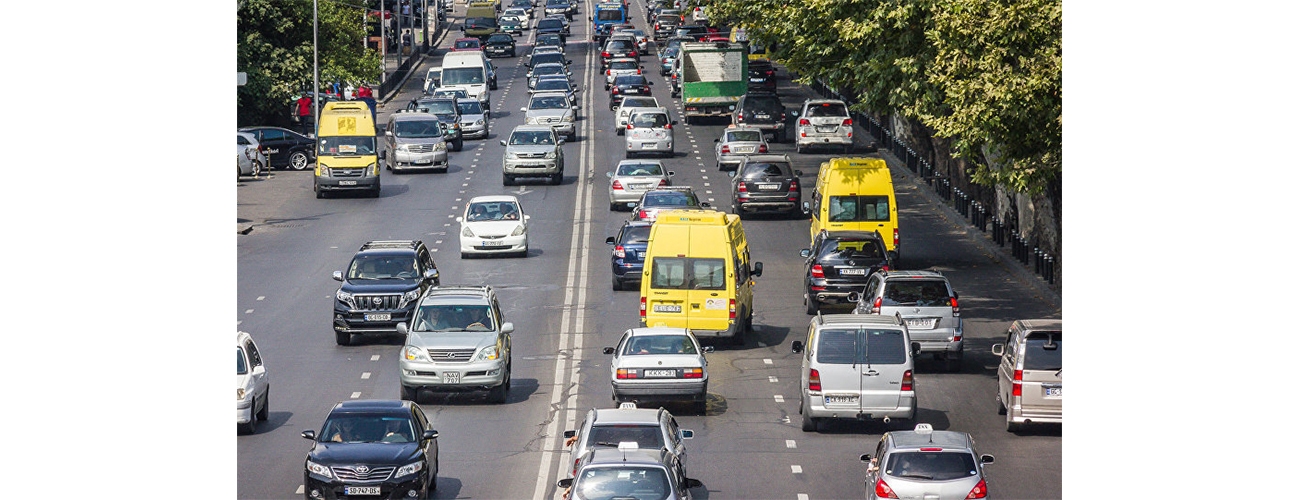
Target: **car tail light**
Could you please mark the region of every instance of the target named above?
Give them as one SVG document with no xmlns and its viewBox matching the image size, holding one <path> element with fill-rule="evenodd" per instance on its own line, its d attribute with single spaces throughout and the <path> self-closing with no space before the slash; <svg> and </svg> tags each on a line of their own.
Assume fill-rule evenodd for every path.
<svg viewBox="0 0 1300 500">
<path fill-rule="evenodd" d="M 899 498 L 887 484 L 883 479 L 878 479 L 878 480 L 875 486 L 875 494 L 877 498 L 897 499 Z"/>
<path fill-rule="evenodd" d="M 853 122 L 852 118 L 843 120 L 842 125 L 845 126 L 852 126 Z"/>
<path fill-rule="evenodd" d="M 900 390 L 905 391 L 913 391 L 913 375 L 911 370 L 906 370 L 903 375 L 901 386 Z"/>
<path fill-rule="evenodd" d="M 799 126 L 810 126 L 811 124 L 809 120 L 807 119 L 800 119 L 799 122 Z"/>
<path fill-rule="evenodd" d="M 621 245 L 616 245 L 614 248 L 614 253 L 615 257 L 620 258 L 625 258 L 625 248 Z"/>
<path fill-rule="evenodd" d="M 766 153 L 768 152 L 768 148 L 766 144 L 761 144 L 757 150 L 761 153 Z"/>
<path fill-rule="evenodd" d="M 736 319 L 736 303 L 735 299 L 729 299 L 729 319 Z"/>
<path fill-rule="evenodd" d="M 767 69 L 766 74 L 769 77 L 773 77 L 775 72 L 773 71 L 775 70 L 768 70 Z"/>
<path fill-rule="evenodd" d="M 666 124 L 664 128 L 667 130 L 673 129 L 671 123 L 668 124 Z"/>
<path fill-rule="evenodd" d="M 643 209 L 638 212 L 638 218 L 644 220 L 648 218 L 648 213 Z M 643 311 L 644 313 L 644 308 L 643 306 Z M 644 303 L 642 305 L 644 306 Z"/>
<path fill-rule="evenodd" d="M 793 192 L 798 190 L 799 188 L 798 179 L 794 178 L 793 177 L 790 181 L 788 191 L 789 191 Z"/>
<path fill-rule="evenodd" d="M 1011 397 L 1022 397 L 1023 379 L 1023 370 L 1015 370 L 1013 373 Z"/>
<path fill-rule="evenodd" d="M 746 193 L 748 192 L 746 183 L 743 181 L 739 181 L 737 187 L 737 192 L 739 193 L 743 192 Z"/>
<path fill-rule="evenodd" d="M 646 316 L 646 298 L 641 296 L 640 303 L 640 317 L 644 319 Z"/>
<path fill-rule="evenodd" d="M 813 278 L 824 279 L 825 277 L 823 268 L 821 264 L 814 264 L 811 269 L 811 277 Z"/>
<path fill-rule="evenodd" d="M 968 499 L 981 499 L 986 498 L 987 494 L 987 488 L 985 480 L 981 479 L 977 484 L 969 493 L 965 498 Z"/>
<path fill-rule="evenodd" d="M 877 297 L 873 303 L 870 313 L 873 314 L 879 314 L 881 309 L 882 298 Z"/>
<path fill-rule="evenodd" d="M 700 368 L 688 368 L 684 370 L 683 377 L 689 379 L 701 379 L 704 371 Z"/>
<path fill-rule="evenodd" d="M 737 114 L 736 121 L 738 123 L 743 123 L 745 120 L 744 115 L 742 114 L 738 115 Z"/>
<path fill-rule="evenodd" d="M 893 243 L 895 248 L 897 248 L 899 241 L 898 229 L 894 227 L 893 232 Z"/>
<path fill-rule="evenodd" d="M 619 88 L 616 86 L 611 89 L 611 94 L 618 94 L 619 92 Z"/>
<path fill-rule="evenodd" d="M 634 57 L 632 58 L 638 57 L 638 52 L 636 51 L 631 51 L 629 55 L 629 57 Z"/>
<path fill-rule="evenodd" d="M 606 76 L 611 75 L 612 71 L 612 69 L 607 69 L 606 72 Z"/>
<path fill-rule="evenodd" d="M 668 186 L 668 182 L 667 179 L 661 179 L 659 183 L 659 186 L 662 187 Z"/>
<path fill-rule="evenodd" d="M 637 369 L 623 369 L 621 368 L 616 370 L 616 379 L 633 379 L 638 378 Z"/>
<path fill-rule="evenodd" d="M 618 190 L 623 190 L 624 188 L 619 180 L 615 179 L 611 185 L 611 189 Z"/>
<path fill-rule="evenodd" d="M 642 74 L 642 70 L 640 69 L 639 68 L 636 72 L 637 75 L 641 75 Z"/>
<path fill-rule="evenodd" d="M 820 376 L 819 371 L 815 369 L 811 369 L 809 375 L 808 387 L 809 391 L 815 391 L 819 392 L 822 390 L 820 380 Z"/>
<path fill-rule="evenodd" d="M 952 311 L 954 317 L 960 316 L 958 301 L 957 297 L 951 297 L 950 299 Z"/>
<path fill-rule="evenodd" d="M 730 149 L 729 145 L 722 145 L 720 150 L 722 154 L 730 154 Z"/>
<path fill-rule="evenodd" d="M 605 58 L 610 58 L 610 53 L 606 51 L 603 51 L 602 53 L 602 57 Z"/>
</svg>

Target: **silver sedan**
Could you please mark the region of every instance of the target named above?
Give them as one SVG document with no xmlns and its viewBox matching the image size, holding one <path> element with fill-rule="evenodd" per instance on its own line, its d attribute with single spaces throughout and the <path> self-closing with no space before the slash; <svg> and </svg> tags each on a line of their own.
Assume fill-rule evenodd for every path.
<svg viewBox="0 0 1300 500">
<path fill-rule="evenodd" d="M 643 193 L 651 189 L 671 185 L 671 178 L 676 172 L 666 170 L 661 161 L 657 160 L 624 160 L 619 162 L 613 171 L 607 172 L 610 182 L 608 191 L 609 195 L 610 210 L 629 209 L 639 201 Z"/>
<path fill-rule="evenodd" d="M 605 347 L 602 352 L 613 355 L 610 372 L 614 398 L 617 402 L 631 401 L 639 403 L 643 401 L 688 401 L 694 404 L 695 410 L 703 414 L 705 410 L 708 378 L 707 363 L 704 354 L 713 351 L 713 346 L 701 347 L 694 335 L 684 328 L 656 327 L 631 328 L 624 333 L 616 347 Z"/>
<path fill-rule="evenodd" d="M 761 129 L 732 125 L 723 131 L 723 136 L 715 140 L 715 155 L 718 170 L 736 170 L 744 156 L 768 152 L 768 145 Z"/>
</svg>

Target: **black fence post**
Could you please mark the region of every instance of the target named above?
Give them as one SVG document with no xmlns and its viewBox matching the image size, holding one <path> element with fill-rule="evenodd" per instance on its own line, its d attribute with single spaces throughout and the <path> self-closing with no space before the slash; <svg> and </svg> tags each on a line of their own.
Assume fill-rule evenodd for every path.
<svg viewBox="0 0 1300 500">
<path fill-rule="evenodd" d="M 1003 227 L 999 219 L 996 216 L 991 218 L 992 224 L 993 238 L 994 242 L 998 244 L 1000 248 L 1004 246 L 1004 242 Z"/>
</svg>

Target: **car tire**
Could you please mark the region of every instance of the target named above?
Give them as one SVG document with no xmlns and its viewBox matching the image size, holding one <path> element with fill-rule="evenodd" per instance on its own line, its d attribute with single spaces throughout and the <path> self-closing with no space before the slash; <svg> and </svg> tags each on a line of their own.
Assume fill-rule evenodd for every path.
<svg viewBox="0 0 1300 500">
<path fill-rule="evenodd" d="M 259 177 L 262 174 L 263 168 L 262 164 L 259 161 L 253 160 L 252 163 L 253 166 L 251 176 L 255 178 Z"/>
<path fill-rule="evenodd" d="M 997 406 L 997 415 L 1006 415 L 1007 409 L 1001 398 L 1000 392 L 999 394 L 995 395 L 995 398 Z"/>
<path fill-rule="evenodd" d="M 624 136 L 625 134 L 625 128 L 623 127 L 617 127 L 617 125 L 615 129 L 616 131 L 616 135 L 619 136 Z"/>
<path fill-rule="evenodd" d="M 804 154 L 805 152 L 805 148 L 803 145 L 796 142 L 796 153 L 799 154 Z"/>
<path fill-rule="evenodd" d="M 701 399 L 702 400 L 695 401 L 693 405 L 693 410 L 701 416 L 706 416 L 707 412 L 707 400 Z"/>
<path fill-rule="evenodd" d="M 336 344 L 342 346 L 351 346 L 351 333 L 347 332 L 341 332 L 336 330 Z"/>
<path fill-rule="evenodd" d="M 471 257 L 470 254 L 469 254 L 465 252 L 461 252 L 460 255 L 461 259 L 468 259 Z"/>
<path fill-rule="evenodd" d="M 430 475 L 430 478 L 427 492 L 426 493 L 426 498 L 430 498 L 437 488 L 437 475 L 440 470 L 438 466 L 438 460 L 435 458 L 433 470 Z"/>
<path fill-rule="evenodd" d="M 811 417 L 805 409 L 801 400 L 800 408 L 801 420 L 801 430 L 804 432 L 813 432 L 817 431 L 817 419 Z"/>
<path fill-rule="evenodd" d="M 457 138 L 454 143 L 454 147 L 453 151 L 457 152 L 461 152 L 463 149 L 463 142 L 464 142 L 462 138 Z"/>
<path fill-rule="evenodd" d="M 806 313 L 809 315 L 815 315 L 819 312 L 820 304 L 816 300 L 809 296 L 805 296 Z"/>
<path fill-rule="evenodd" d="M 262 421 L 267 421 L 269 417 L 269 385 L 267 391 L 265 395 L 262 408 L 255 413 L 255 418 Z"/>
<path fill-rule="evenodd" d="M 302 171 L 307 169 L 310 160 L 307 154 L 301 150 L 290 154 L 288 165 L 290 169 L 297 171 Z"/>
<path fill-rule="evenodd" d="M 256 423 L 256 419 L 253 415 L 247 423 L 237 424 L 237 433 L 241 435 L 247 435 L 255 433 Z"/>
<path fill-rule="evenodd" d="M 507 392 L 506 384 L 504 383 L 490 389 L 488 395 L 488 402 L 495 404 L 503 404 L 506 402 Z"/>
<path fill-rule="evenodd" d="M 945 367 L 948 372 L 957 373 L 961 371 L 964 357 L 963 353 L 958 352 L 956 353 L 948 353 L 945 357 Z"/>
<path fill-rule="evenodd" d="M 509 186 L 514 185 L 515 179 L 513 175 L 509 174 L 503 174 L 503 186 Z"/>
<path fill-rule="evenodd" d="M 617 203 L 614 202 L 610 202 L 609 207 L 611 212 L 619 211 L 621 205 Z"/>
<path fill-rule="evenodd" d="M 400 384 L 399 394 L 401 400 L 416 402 L 418 395 L 418 388 L 408 386 L 404 384 Z"/>
<path fill-rule="evenodd" d="M 378 184 L 376 184 L 375 188 L 370 191 L 369 196 L 372 198 L 379 198 L 381 193 L 381 186 Z"/>
<path fill-rule="evenodd" d="M 563 181 L 563 173 L 562 171 L 552 175 L 549 180 L 551 185 L 561 185 Z"/>
<path fill-rule="evenodd" d="M 324 191 L 319 189 L 320 188 L 316 188 L 315 191 L 315 195 L 317 199 L 321 199 L 325 198 L 325 193 Z"/>
<path fill-rule="evenodd" d="M 617 291 L 621 291 L 624 289 L 622 281 L 617 276 L 612 274 L 611 277 L 611 282 L 612 290 Z"/>
</svg>

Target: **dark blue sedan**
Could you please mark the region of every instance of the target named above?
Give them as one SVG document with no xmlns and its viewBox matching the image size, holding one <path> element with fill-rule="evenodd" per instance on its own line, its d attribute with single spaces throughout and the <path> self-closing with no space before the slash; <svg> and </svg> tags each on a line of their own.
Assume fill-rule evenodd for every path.
<svg viewBox="0 0 1300 500">
<path fill-rule="evenodd" d="M 644 262 L 644 254 L 647 248 L 652 222 L 644 221 L 628 221 L 621 227 L 617 236 L 608 237 L 606 243 L 613 247 L 611 259 L 612 281 L 612 287 L 615 291 L 627 289 L 627 283 L 640 283 Z"/>
</svg>

